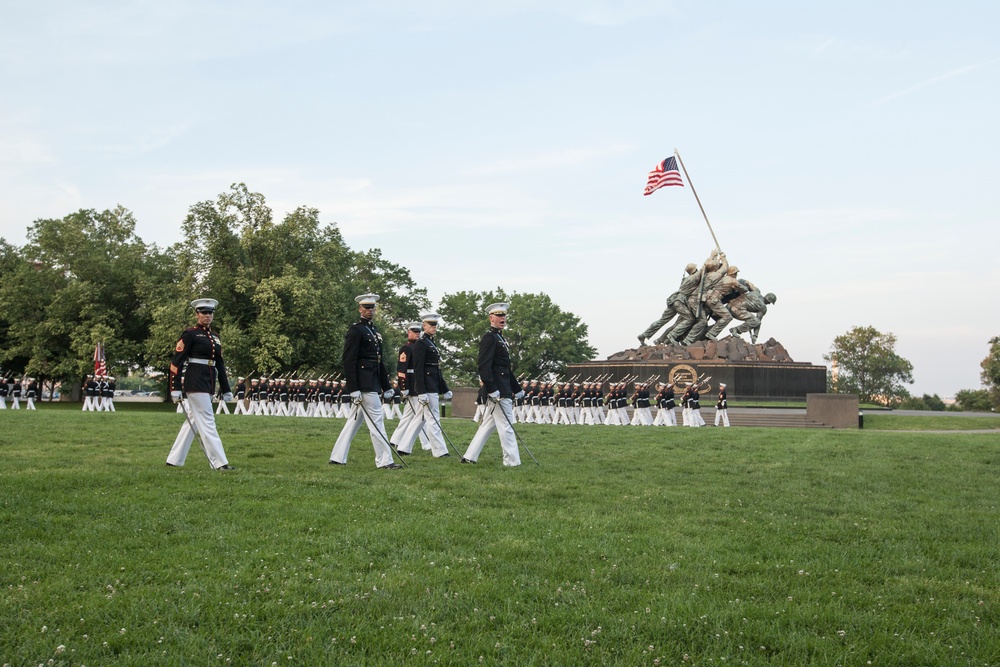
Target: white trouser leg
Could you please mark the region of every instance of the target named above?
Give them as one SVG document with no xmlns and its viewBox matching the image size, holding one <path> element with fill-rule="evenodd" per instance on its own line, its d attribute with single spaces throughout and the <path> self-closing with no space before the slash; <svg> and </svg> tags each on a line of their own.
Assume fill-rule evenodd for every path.
<svg viewBox="0 0 1000 667">
<path fill-rule="evenodd" d="M 228 464 L 221 440 L 216 429 L 210 394 L 206 393 L 192 393 L 187 395 L 186 401 L 188 406 L 187 417 L 178 434 L 167 458 L 167 463 L 176 466 L 183 466 L 190 447 L 195 437 L 195 432 L 191 427 L 192 422 L 200 437 L 201 443 L 212 468 L 217 469 Z"/>
<path fill-rule="evenodd" d="M 381 400 L 378 392 L 363 392 L 359 404 L 353 405 L 344 428 L 340 434 L 331 453 L 330 460 L 340 463 L 346 463 L 351 443 L 363 420 L 368 428 L 375 453 L 375 462 L 377 467 L 383 467 L 393 463 L 392 453 L 388 445 L 388 437 L 385 431 Z"/>
<path fill-rule="evenodd" d="M 415 419 L 419 405 L 415 396 L 408 396 L 403 398 L 403 413 L 394 431 L 390 440 L 391 444 L 399 448 L 401 444 L 405 441 L 406 434 L 409 427 Z M 408 453 L 412 450 L 407 449 L 403 449 Z"/>
<path fill-rule="evenodd" d="M 426 399 L 426 403 L 417 398 L 417 412 L 409 424 L 406 432 L 403 436 L 398 451 L 412 452 L 414 444 L 421 431 L 426 430 L 427 436 L 433 456 L 439 457 L 448 453 L 443 433 L 438 423 L 437 414 L 439 414 L 439 396 L 435 394 L 423 394 L 420 399 Z"/>
<path fill-rule="evenodd" d="M 486 442 L 495 430 L 498 434 L 503 452 L 503 465 L 508 466 L 515 466 L 520 465 L 520 460 L 515 433 L 509 421 L 513 417 L 511 399 L 502 399 L 487 406 L 482 423 L 473 438 L 464 456 L 468 460 L 477 461 L 480 454 Z"/>
</svg>

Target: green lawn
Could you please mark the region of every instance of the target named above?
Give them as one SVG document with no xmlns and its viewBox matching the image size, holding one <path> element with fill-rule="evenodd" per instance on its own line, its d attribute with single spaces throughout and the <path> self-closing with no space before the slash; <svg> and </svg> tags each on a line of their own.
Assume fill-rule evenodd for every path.
<svg viewBox="0 0 1000 667">
<path fill-rule="evenodd" d="M 519 425 L 518 430 L 541 464 L 504 469 L 495 436 L 475 467 L 417 452 L 399 472 L 376 470 L 365 429 L 355 440 L 347 467 L 326 465 L 342 420 L 222 416 L 218 423 L 235 473 L 213 472 L 195 446 L 184 469 L 163 464 L 182 415 L 124 410 L 116 415 L 47 410 L 0 414 L 0 665 L 57 665 L 578 665 L 1000 665 L 1000 522 L 998 518 L 998 440 L 995 434 L 773 429 L 684 429 Z M 443 421 L 454 444 L 464 449 L 476 426 L 465 420 Z"/>
</svg>

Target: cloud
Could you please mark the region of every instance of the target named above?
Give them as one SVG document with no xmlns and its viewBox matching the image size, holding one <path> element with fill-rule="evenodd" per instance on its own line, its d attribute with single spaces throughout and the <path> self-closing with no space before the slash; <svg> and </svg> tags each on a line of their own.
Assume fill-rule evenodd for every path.
<svg viewBox="0 0 1000 667">
<path fill-rule="evenodd" d="M 631 146 L 623 144 L 613 144 L 605 147 L 596 148 L 569 149 L 530 156 L 512 160 L 504 160 L 480 163 L 468 170 L 467 174 L 474 175 L 492 174 L 540 169 L 548 169 L 577 166 L 610 155 L 626 153 L 632 150 Z"/>
<path fill-rule="evenodd" d="M 825 51 L 830 47 L 836 42 L 836 37 L 830 37 L 817 47 L 814 49 L 813 54 L 817 55 Z"/>
<path fill-rule="evenodd" d="M 996 63 L 1000 62 L 1000 58 L 962 67 L 950 71 L 938 76 L 933 77 L 905 89 L 884 97 L 870 104 L 869 107 L 879 106 L 917 91 L 943 82 Z"/>
</svg>

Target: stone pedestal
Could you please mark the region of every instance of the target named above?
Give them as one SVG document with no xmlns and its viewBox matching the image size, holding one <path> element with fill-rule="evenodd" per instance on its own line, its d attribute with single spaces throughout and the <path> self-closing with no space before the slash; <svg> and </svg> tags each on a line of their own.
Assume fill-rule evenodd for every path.
<svg viewBox="0 0 1000 667">
<path fill-rule="evenodd" d="M 477 389 L 462 388 L 452 389 L 453 395 L 451 400 L 452 412 L 453 417 L 469 418 L 470 419 L 474 416 L 476 407 L 475 403 L 478 392 Z"/>
<path fill-rule="evenodd" d="M 807 419 L 837 428 L 850 429 L 857 429 L 859 422 L 858 416 L 859 412 L 859 399 L 858 395 L 838 394 L 823 394 L 807 394 Z"/>
<path fill-rule="evenodd" d="M 826 392 L 826 367 L 793 361 L 783 346 L 772 338 L 764 343 L 752 344 L 740 338 L 730 336 L 716 341 L 704 341 L 688 346 L 665 345 L 645 346 L 616 353 L 603 361 L 591 361 L 568 365 L 564 377 L 577 376 L 578 381 L 603 377 L 608 382 L 615 382 L 627 377 L 638 376 L 638 380 L 644 381 L 650 378 L 683 386 L 696 377 L 709 377 L 708 387 L 701 392 L 706 405 L 705 397 L 717 391 L 720 382 L 726 384 L 730 402 L 739 400 L 804 401 L 809 394 Z"/>
</svg>

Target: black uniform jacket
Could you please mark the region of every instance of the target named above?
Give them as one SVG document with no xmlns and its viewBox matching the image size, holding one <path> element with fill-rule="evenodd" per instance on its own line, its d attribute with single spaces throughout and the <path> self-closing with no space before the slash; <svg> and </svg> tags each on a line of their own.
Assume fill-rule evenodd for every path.
<svg viewBox="0 0 1000 667">
<path fill-rule="evenodd" d="M 499 329 L 491 327 L 483 336 L 480 342 L 478 361 L 479 374 L 487 393 L 500 392 L 501 398 L 512 398 L 513 394 L 518 392 L 520 388 L 512 371 L 508 345 Z"/>
<path fill-rule="evenodd" d="M 223 394 L 231 392 L 223 358 L 221 342 L 217 334 L 209 328 L 194 326 L 183 332 L 175 347 L 175 353 L 170 365 L 170 386 L 172 391 L 182 390 L 187 393 L 214 393 L 216 379 Z M 212 361 L 212 365 L 189 361 L 192 359 Z M 187 368 L 184 372 L 182 385 L 181 371 L 187 361 Z"/>
<path fill-rule="evenodd" d="M 716 407 L 718 409 L 727 409 L 727 392 L 724 390 L 720 390 Z"/>
<path fill-rule="evenodd" d="M 345 392 L 350 393 L 355 391 L 370 392 L 386 391 L 391 388 L 382 352 L 382 340 L 374 325 L 369 321 L 363 319 L 350 326 L 346 334 L 342 359 L 346 383 Z"/>
<path fill-rule="evenodd" d="M 416 394 L 442 394 L 449 391 L 448 387 L 440 369 L 440 356 L 432 336 L 424 335 L 414 343 L 413 350 L 413 365 Z"/>
<path fill-rule="evenodd" d="M 413 359 L 413 350 L 415 341 L 407 341 L 399 350 L 397 364 L 397 375 L 399 387 L 402 391 L 404 389 L 413 392 L 415 388 L 414 380 Z"/>
</svg>

